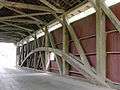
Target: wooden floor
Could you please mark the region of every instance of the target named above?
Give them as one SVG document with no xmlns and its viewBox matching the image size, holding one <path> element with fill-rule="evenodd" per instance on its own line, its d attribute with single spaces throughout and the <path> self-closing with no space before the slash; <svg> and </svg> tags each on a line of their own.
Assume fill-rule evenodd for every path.
<svg viewBox="0 0 120 90">
<path fill-rule="evenodd" d="M 36 72 L 32 70 L 19 69 L 13 68 L 9 69 L 11 68 L 0 68 L 0 90 L 109 90 L 111 89 L 100 88 L 93 86 L 92 86 L 87 83 L 74 80 L 67 78 L 57 76 L 52 74 Z"/>
</svg>

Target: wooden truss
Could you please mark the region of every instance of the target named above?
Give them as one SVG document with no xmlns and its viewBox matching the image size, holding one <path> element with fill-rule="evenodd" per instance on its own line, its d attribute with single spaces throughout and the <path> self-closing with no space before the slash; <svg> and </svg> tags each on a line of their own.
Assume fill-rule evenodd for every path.
<svg viewBox="0 0 120 90">
<path fill-rule="evenodd" d="M 108 83 L 106 83 L 106 81 L 109 82 L 106 78 L 106 43 L 105 24 L 105 15 L 109 18 L 118 31 L 120 31 L 120 22 L 116 16 L 114 14 L 107 6 L 104 1 L 105 0 L 89 0 L 92 4 L 93 6 L 96 10 L 96 47 L 97 61 L 96 70 L 95 70 L 90 66 L 89 61 L 86 56 L 83 48 L 82 47 L 81 42 L 79 41 L 73 28 L 68 21 L 66 13 L 64 13 L 64 10 L 58 9 L 45 0 L 38 0 L 40 1 L 47 6 L 47 7 L 25 4 L 18 3 L 4 2 L 0 2 L 2 5 L 16 12 L 21 15 L 6 17 L 0 18 L 1 21 L 0 22 L 5 24 L 8 25 L 14 26 L 28 31 L 32 31 L 31 30 L 17 25 L 18 26 L 5 22 L 8 19 L 20 17 L 29 17 L 29 18 L 34 20 L 37 25 L 42 23 L 45 24 L 45 23 L 38 19 L 32 16 L 34 16 L 44 14 L 51 14 L 55 16 L 57 21 L 58 21 L 62 24 L 64 32 L 63 35 L 63 51 L 61 51 L 57 49 L 55 49 L 54 41 L 52 35 L 47 31 L 47 27 L 45 26 L 46 29 L 45 34 L 46 41 L 45 42 L 45 47 L 41 47 L 37 48 L 31 52 L 23 59 L 22 60 L 21 67 L 25 63 L 29 56 L 30 56 L 34 53 L 38 52 L 45 51 L 46 56 L 45 58 L 47 61 L 48 56 L 47 54 L 52 51 L 53 52 L 55 53 L 56 60 L 59 67 L 59 71 L 61 75 L 66 73 L 65 71 L 66 69 L 66 72 L 68 67 L 66 67 L 68 63 L 78 70 L 79 71 L 89 80 L 93 83 L 95 84 L 95 83 L 103 86 L 110 87 Z M 65 33 L 69 33 L 78 51 L 80 58 L 78 58 L 68 53 L 68 43 L 66 39 L 68 39 Z M 10 7 L 22 8 L 38 10 L 45 11 L 49 11 L 46 13 L 27 14 L 19 11 L 12 8 Z M 63 64 L 59 59 L 58 61 L 57 55 L 63 58 L 64 66 L 62 66 Z M 48 40 L 49 38 L 52 48 L 49 48 L 48 45 Z M 62 13 L 64 14 L 60 17 L 55 13 Z M 45 64 L 42 65 L 46 68 Z M 33 63 L 35 68 L 35 64 L 37 63 Z M 35 60 L 34 58 L 34 62 L 37 62 Z M 42 29 L 44 28 L 39 27 Z M 64 63 L 67 62 L 67 64 Z"/>
<path fill-rule="evenodd" d="M 92 70 L 88 69 L 90 68 L 85 67 L 83 63 L 79 61 L 81 61 L 82 60 L 78 60 L 80 59 L 76 57 L 71 54 L 67 54 L 62 51 L 61 51 L 57 49 L 50 48 L 46 47 L 39 47 L 41 48 L 37 48 L 29 53 L 24 59 L 21 64 L 22 67 L 23 65 L 26 61 L 28 58 L 29 57 L 33 54 L 37 52 L 44 51 L 49 52 L 53 52 L 57 55 L 63 57 L 65 57 L 65 61 L 66 61 L 75 68 L 79 71 L 82 72 L 83 75 L 88 79 L 94 81 L 94 83 L 94 85 L 96 81 L 97 83 L 96 84 L 108 87 L 110 86 L 105 83 L 105 82 L 92 72 Z"/>
</svg>

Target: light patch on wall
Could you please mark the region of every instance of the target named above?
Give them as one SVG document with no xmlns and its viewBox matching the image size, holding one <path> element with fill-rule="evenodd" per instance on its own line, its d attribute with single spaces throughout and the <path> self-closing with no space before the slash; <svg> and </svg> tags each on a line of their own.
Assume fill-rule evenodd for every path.
<svg viewBox="0 0 120 90">
<path fill-rule="evenodd" d="M 68 22 L 71 23 L 72 23 L 83 18 L 88 16 L 96 12 L 94 8 L 92 8 L 94 7 L 90 8 L 87 10 L 76 15 L 75 15 L 68 19 Z M 116 4 L 120 2 L 120 0 L 106 0 L 105 2 L 107 6 L 111 6 Z M 63 26 L 59 23 L 56 24 L 51 26 L 49 29 L 50 32 L 58 28 L 62 27 Z M 56 23 L 56 22 L 55 21 L 55 23 Z"/>
<path fill-rule="evenodd" d="M 92 14 L 96 12 L 94 8 L 92 8 L 94 7 L 90 8 L 87 10 L 76 15 L 70 18 L 69 19 L 69 23 L 71 23 L 75 21 L 79 20 Z M 120 2 L 120 0 L 106 0 L 105 2 L 107 6 L 111 6 L 116 4 Z"/>
<path fill-rule="evenodd" d="M 16 46 L 12 43 L 2 43 L 1 41 L 0 46 L 0 67 L 14 67 L 16 64 Z"/>
<path fill-rule="evenodd" d="M 50 60 L 53 61 L 55 60 L 55 55 L 52 51 L 50 54 Z"/>
<path fill-rule="evenodd" d="M 71 23 L 78 20 L 88 16 L 89 15 L 93 14 L 94 12 L 95 14 L 95 9 L 93 7 L 89 9 L 74 16 L 69 19 L 69 23 Z"/>
<path fill-rule="evenodd" d="M 120 2 L 120 0 L 106 0 L 105 3 L 109 6 L 111 6 Z"/>
</svg>

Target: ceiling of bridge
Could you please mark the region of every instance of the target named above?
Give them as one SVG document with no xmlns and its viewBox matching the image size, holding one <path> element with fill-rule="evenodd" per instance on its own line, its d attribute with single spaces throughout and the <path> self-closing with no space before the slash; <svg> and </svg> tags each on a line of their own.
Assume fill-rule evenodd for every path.
<svg viewBox="0 0 120 90">
<path fill-rule="evenodd" d="M 76 6 L 82 2 L 84 1 L 85 2 L 87 0 L 0 0 L 0 43 L 1 41 L 8 42 L 15 42 L 19 41 L 23 38 L 24 38 L 29 35 L 38 30 L 39 30 L 39 28 L 44 26 L 48 24 L 51 21 L 55 19 L 54 15 L 50 13 L 53 12 L 54 14 L 54 12 L 58 15 L 60 15 L 65 12 Z"/>
</svg>

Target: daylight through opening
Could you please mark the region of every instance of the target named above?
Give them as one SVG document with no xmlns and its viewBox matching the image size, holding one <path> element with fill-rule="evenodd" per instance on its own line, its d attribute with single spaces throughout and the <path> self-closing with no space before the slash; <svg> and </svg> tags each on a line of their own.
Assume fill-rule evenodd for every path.
<svg viewBox="0 0 120 90">
<path fill-rule="evenodd" d="M 6 43 L 0 42 L 0 67 L 14 67 L 16 64 L 16 48 L 15 44 L 11 43 Z"/>
</svg>

